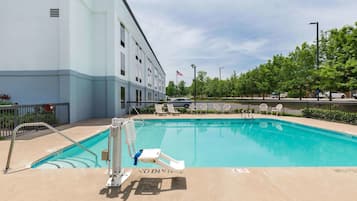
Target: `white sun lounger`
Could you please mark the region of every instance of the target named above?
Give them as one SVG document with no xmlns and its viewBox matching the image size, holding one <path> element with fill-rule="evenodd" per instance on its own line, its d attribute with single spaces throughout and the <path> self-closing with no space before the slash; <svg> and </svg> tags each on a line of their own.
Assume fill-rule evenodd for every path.
<svg viewBox="0 0 357 201">
<path fill-rule="evenodd" d="M 130 157 L 144 163 L 154 163 L 164 168 L 169 169 L 173 171 L 180 172 L 184 170 L 185 169 L 185 165 L 184 161 L 180 161 L 176 160 L 165 154 L 159 149 L 143 149 L 138 152 L 135 150 L 136 133 L 133 119 L 128 121 L 123 124 L 126 136 L 126 144 L 127 144 Z"/>
<path fill-rule="evenodd" d="M 189 105 L 188 111 L 192 114 L 192 113 L 197 111 L 198 108 L 196 108 L 197 106 L 197 104 L 195 108 L 195 104 L 193 103 Z"/>
<path fill-rule="evenodd" d="M 167 104 L 168 109 L 168 113 L 174 115 L 178 115 L 181 113 L 179 112 L 175 109 L 173 104 Z"/>
<path fill-rule="evenodd" d="M 160 115 L 167 115 L 168 113 L 163 111 L 162 109 L 163 105 L 161 104 L 155 104 L 155 114 Z"/>
</svg>

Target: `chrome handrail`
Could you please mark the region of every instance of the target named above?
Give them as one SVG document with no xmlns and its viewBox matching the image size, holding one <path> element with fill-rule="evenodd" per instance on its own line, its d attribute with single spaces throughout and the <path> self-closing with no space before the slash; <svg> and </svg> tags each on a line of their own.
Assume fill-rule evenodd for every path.
<svg viewBox="0 0 357 201">
<path fill-rule="evenodd" d="M 134 111 L 138 114 L 136 115 L 140 115 L 140 114 L 137 109 L 137 108 L 133 106 L 129 106 L 133 109 L 134 109 Z M 139 120 L 143 123 L 141 124 L 144 124 L 144 119 L 140 118 L 135 118 L 135 120 Z M 130 114 L 130 109 L 129 112 Z"/>
<path fill-rule="evenodd" d="M 41 126 L 46 127 L 56 133 L 68 140 L 79 147 L 83 150 L 88 152 L 94 156 L 96 161 L 96 166 L 98 163 L 98 159 L 97 155 L 93 152 L 76 141 L 70 138 L 55 128 L 46 123 L 42 122 L 37 122 L 35 123 L 26 123 L 18 125 L 13 131 L 13 133 L 9 150 L 6 166 L 4 172 L 6 174 L 10 167 L 10 163 L 13 150 L 16 138 L 16 135 L 19 129 L 25 127 Z"/>
</svg>

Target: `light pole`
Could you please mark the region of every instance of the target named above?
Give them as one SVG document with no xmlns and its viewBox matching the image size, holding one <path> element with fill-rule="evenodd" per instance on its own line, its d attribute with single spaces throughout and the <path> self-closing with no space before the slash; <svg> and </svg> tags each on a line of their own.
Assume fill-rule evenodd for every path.
<svg viewBox="0 0 357 201">
<path fill-rule="evenodd" d="M 316 66 L 318 70 L 319 68 L 319 63 L 320 65 L 319 56 L 319 22 L 317 21 L 315 22 L 311 22 L 310 25 L 316 25 Z M 320 90 L 319 87 L 316 91 L 317 95 L 317 101 L 319 101 Z"/>
<path fill-rule="evenodd" d="M 223 67 L 219 67 L 219 80 L 221 80 L 221 70 L 225 68 Z"/>
<path fill-rule="evenodd" d="M 319 67 L 319 62 L 320 64 L 319 57 L 319 22 L 311 22 L 310 25 L 316 25 L 316 49 L 317 47 L 316 52 L 316 63 L 318 69 Z"/>
<path fill-rule="evenodd" d="M 196 111 L 196 107 L 197 99 L 196 101 L 197 93 L 197 86 L 196 82 L 197 84 L 196 75 L 196 65 L 192 64 L 191 66 L 194 70 L 194 103 L 195 113 Z"/>
</svg>

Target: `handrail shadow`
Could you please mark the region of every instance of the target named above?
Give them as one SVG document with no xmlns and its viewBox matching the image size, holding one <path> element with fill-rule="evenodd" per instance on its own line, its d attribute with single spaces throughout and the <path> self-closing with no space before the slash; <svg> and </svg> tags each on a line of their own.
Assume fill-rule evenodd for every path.
<svg viewBox="0 0 357 201">
<path fill-rule="evenodd" d="M 3 170 L 3 174 L 6 175 L 14 174 L 17 173 L 25 171 L 31 169 L 30 167 L 23 167 L 25 168 L 14 169 L 10 169 L 7 171 Z"/>
<path fill-rule="evenodd" d="M 153 195 L 157 195 L 163 192 L 178 190 L 186 190 L 187 188 L 186 177 L 170 177 L 168 178 L 142 178 L 138 181 L 137 179 L 133 181 L 123 189 L 121 187 L 111 188 L 104 188 L 100 190 L 99 194 L 104 195 L 108 198 L 117 198 L 121 195 L 123 196 L 119 197 L 124 200 L 128 200 L 128 199 L 134 190 L 134 195 L 143 195 L 148 196 Z"/>
</svg>

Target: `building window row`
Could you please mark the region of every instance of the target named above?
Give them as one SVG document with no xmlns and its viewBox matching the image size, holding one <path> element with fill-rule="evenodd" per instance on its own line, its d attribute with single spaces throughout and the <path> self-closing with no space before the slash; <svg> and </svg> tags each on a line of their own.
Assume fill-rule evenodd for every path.
<svg viewBox="0 0 357 201">
<path fill-rule="evenodd" d="M 121 87 L 121 92 L 120 90 L 121 97 L 120 95 L 121 103 L 121 108 L 124 109 L 125 109 L 126 105 L 125 104 L 125 98 L 126 100 L 125 93 L 125 87 Z"/>
<path fill-rule="evenodd" d="M 145 56 L 142 48 L 137 41 L 134 40 L 135 46 L 135 59 L 137 60 L 136 71 L 136 76 L 135 78 L 136 82 L 141 83 L 143 82 L 142 78 L 144 75 L 145 68 L 142 66 L 143 60 L 142 60 Z M 148 85 L 150 87 L 155 86 L 155 90 L 157 87 L 154 80 L 158 78 L 157 71 L 155 68 L 155 73 L 153 73 L 151 68 L 150 65 L 147 69 Z M 125 48 L 126 41 L 126 29 L 124 24 L 120 22 L 120 32 L 121 36 L 120 39 L 121 46 Z M 126 66 L 125 55 L 122 51 L 120 57 L 121 60 L 120 69 L 120 74 L 125 77 L 126 71 Z M 149 58 L 148 59 L 148 65 L 152 64 Z"/>
<path fill-rule="evenodd" d="M 120 73 L 122 76 L 125 76 L 125 68 L 126 70 L 125 65 L 125 55 L 122 51 L 121 54 L 121 67 L 120 70 L 121 68 Z"/>
<path fill-rule="evenodd" d="M 141 105 L 142 99 L 142 91 L 140 90 L 136 90 L 136 104 L 137 106 Z"/>
<path fill-rule="evenodd" d="M 152 101 L 152 92 L 148 92 L 148 101 Z"/>
<path fill-rule="evenodd" d="M 121 46 L 125 48 L 125 27 L 121 22 L 120 25 L 120 34 L 121 42 Z"/>
</svg>

